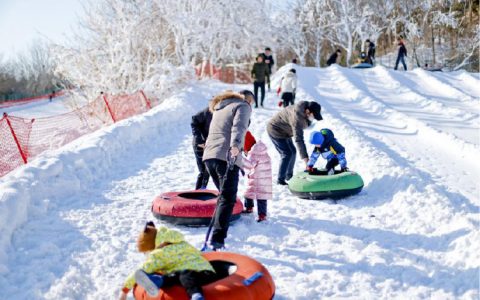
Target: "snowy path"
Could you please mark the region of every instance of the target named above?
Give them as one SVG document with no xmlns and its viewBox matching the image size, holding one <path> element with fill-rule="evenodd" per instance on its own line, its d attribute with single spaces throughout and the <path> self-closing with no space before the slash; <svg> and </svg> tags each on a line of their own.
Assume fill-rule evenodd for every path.
<svg viewBox="0 0 480 300">
<path fill-rule="evenodd" d="M 480 265 L 479 239 L 478 156 L 478 141 L 463 141 L 437 126 L 448 118 L 461 123 L 463 105 L 470 107 L 466 112 L 478 113 L 478 102 L 470 97 L 473 90 L 464 88 L 465 100 L 455 108 L 436 112 L 437 107 L 450 107 L 454 93 L 445 96 L 435 95 L 434 90 L 423 91 L 407 81 L 409 75 L 416 79 L 414 71 L 399 75 L 387 70 L 351 70 L 333 67 L 327 69 L 297 68 L 301 85 L 296 99 L 319 101 L 323 107 L 325 120 L 316 124 L 316 128 L 330 127 L 346 149 L 350 168 L 359 172 L 366 182 L 362 194 L 343 201 L 307 201 L 294 198 L 285 187 L 274 186 L 274 200 L 269 202 L 269 222 L 262 224 L 255 223 L 254 216 L 245 216 L 231 227 L 227 250 L 248 254 L 265 264 L 272 274 L 277 286 L 277 299 L 475 299 L 478 294 L 478 269 Z M 0 260 L 0 299 L 112 299 L 126 275 L 144 258 L 135 252 L 135 235 L 146 219 L 152 219 L 150 208 L 153 197 L 162 191 L 190 189 L 194 184 L 196 168 L 191 146 L 190 115 L 204 107 L 212 95 L 231 86 L 208 82 L 196 84 L 148 113 L 106 129 L 100 134 L 82 138 L 77 144 L 51 154 L 44 161 L 2 179 L 13 190 L 2 197 L 27 203 L 29 217 L 14 233 L 4 261 Z M 268 94 L 265 109 L 254 110 L 251 127 L 255 136 L 267 143 L 276 174 L 279 158 L 265 131 L 265 124 L 278 109 L 276 95 Z M 200 247 L 206 229 L 180 228 L 192 243 Z M 465 126 L 474 131 L 479 115 Z M 422 114 L 429 114 L 439 122 L 428 122 Z M 445 82 L 458 80 L 443 75 Z M 398 78 L 389 86 L 389 78 Z"/>
<path fill-rule="evenodd" d="M 51 103 L 48 99 L 42 100 L 28 104 L 23 104 L 5 108 L 0 108 L 0 112 L 3 116 L 4 111 L 5 112 L 13 116 L 27 118 L 36 118 L 53 116 L 69 112 L 81 106 L 86 103 L 84 99 L 74 98 L 70 95 L 56 96 Z"/>
</svg>

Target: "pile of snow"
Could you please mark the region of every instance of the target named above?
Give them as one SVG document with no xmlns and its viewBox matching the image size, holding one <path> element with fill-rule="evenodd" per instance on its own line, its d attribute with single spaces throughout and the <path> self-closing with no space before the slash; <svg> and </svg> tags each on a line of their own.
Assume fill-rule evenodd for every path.
<svg viewBox="0 0 480 300">
<path fill-rule="evenodd" d="M 274 198 L 268 204 L 268 222 L 256 223 L 253 216 L 244 216 L 230 228 L 226 250 L 250 255 L 264 264 L 272 274 L 277 286 L 276 299 L 373 298 L 447 298 L 474 299 L 478 294 L 478 270 L 480 262 L 478 222 L 480 202 L 478 197 L 480 177 L 478 132 L 479 122 L 478 77 L 464 72 L 437 74 L 419 71 L 397 72 L 380 67 L 364 70 L 347 69 L 336 66 L 318 69 L 295 66 L 299 80 L 298 100 L 316 100 L 322 104 L 324 120 L 315 124 L 315 129 L 329 127 L 345 148 L 350 169 L 360 172 L 365 182 L 365 188 L 359 195 L 340 201 L 305 201 L 292 196 L 286 187 L 274 186 Z M 146 220 L 153 219 L 150 209 L 153 196 L 165 191 L 192 189 L 196 178 L 196 165 L 191 147 L 190 116 L 207 105 L 207 101 L 216 93 L 227 88 L 238 90 L 251 86 L 234 86 L 211 82 L 201 82 L 191 86 L 147 113 L 119 123 L 82 138 L 63 148 L 43 155 L 30 164 L 0 179 L 0 231 L 0 287 L 5 295 L 17 299 L 99 299 L 115 297 L 123 280 L 145 257 L 135 251 L 136 234 Z M 250 128 L 256 138 L 266 142 L 273 161 L 274 179 L 278 168 L 279 157 L 265 131 L 265 125 L 278 110 L 278 97 L 272 93 L 267 95 L 266 108 L 254 110 Z M 179 228 L 195 246 L 201 247 L 205 232 L 205 228 Z M 274 91 L 282 74 L 293 66 L 288 65 L 278 71 L 271 82 Z M 303 163 L 297 162 L 297 171 L 302 171 Z M 245 186 L 241 178 L 240 197 Z"/>
</svg>

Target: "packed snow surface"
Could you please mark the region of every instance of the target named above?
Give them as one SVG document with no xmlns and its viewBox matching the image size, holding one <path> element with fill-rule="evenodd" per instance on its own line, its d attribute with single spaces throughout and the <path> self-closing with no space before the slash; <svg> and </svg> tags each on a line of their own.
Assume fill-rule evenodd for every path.
<svg viewBox="0 0 480 300">
<path fill-rule="evenodd" d="M 8 107 L 2 108 L 0 106 L 0 114 L 6 113 L 12 116 L 27 118 L 33 118 L 48 117 L 70 112 L 78 108 L 86 103 L 85 99 L 77 97 L 73 97 L 67 94 L 59 96 L 53 98 L 51 102 L 47 99 L 44 99 L 29 103 L 20 104 Z"/>
<path fill-rule="evenodd" d="M 380 67 L 365 70 L 347 69 L 334 66 L 324 69 L 296 67 L 299 80 L 298 100 L 318 101 L 322 105 L 324 120 L 315 124 L 315 129 L 330 128 L 345 147 L 349 167 L 362 175 L 366 185 L 360 194 L 338 202 L 301 200 L 291 195 L 286 187 L 274 186 L 274 199 L 268 202 L 268 222 L 256 223 L 254 215 L 244 216 L 230 228 L 226 250 L 249 255 L 263 263 L 273 275 L 277 288 L 275 299 L 477 299 L 479 292 L 480 239 L 479 226 L 479 187 L 480 177 L 479 122 L 479 75 L 464 72 L 432 73 L 421 70 L 397 72 Z M 124 279 L 145 257 L 136 252 L 135 237 L 146 220 L 153 220 L 150 208 L 154 196 L 166 191 L 191 189 L 194 185 L 197 170 L 191 145 L 190 116 L 204 107 L 212 96 L 225 89 L 239 90 L 250 86 L 233 86 L 210 81 L 193 84 L 145 114 L 121 122 L 79 139 L 63 148 L 45 153 L 29 164 L 0 179 L 0 299 L 114 299 Z M 279 158 L 265 130 L 266 122 L 278 111 L 276 94 L 268 93 L 265 108 L 254 110 L 250 127 L 254 135 L 266 143 L 274 163 L 275 179 Z M 206 228 L 180 228 L 192 244 L 201 247 Z M 289 65 L 279 70 L 273 80 L 272 91 L 283 73 L 293 66 Z M 302 171 L 303 164 L 298 160 L 297 171 Z M 239 190 L 245 190 L 243 178 Z"/>
</svg>

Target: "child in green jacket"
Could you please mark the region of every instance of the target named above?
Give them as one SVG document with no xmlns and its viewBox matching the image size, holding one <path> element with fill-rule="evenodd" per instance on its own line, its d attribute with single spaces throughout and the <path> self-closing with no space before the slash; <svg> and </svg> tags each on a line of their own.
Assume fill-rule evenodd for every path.
<svg viewBox="0 0 480 300">
<path fill-rule="evenodd" d="M 140 267 L 140 268 L 129 276 L 124 284 L 120 298 L 121 300 L 125 300 L 129 291 L 137 284 L 143 287 L 150 296 L 154 297 L 158 295 L 158 289 L 164 286 L 171 286 L 177 284 L 181 284 L 186 290 L 192 300 L 204 300 L 203 296 L 201 286 L 209 283 L 215 281 L 215 272 L 212 266 L 201 254 L 201 252 L 185 241 L 183 234 L 177 231 L 163 227 L 155 228 L 154 222 L 148 222 L 145 227 L 144 231 L 140 233 L 137 243 L 139 252 L 143 252 L 148 253 L 147 259 Z"/>
</svg>

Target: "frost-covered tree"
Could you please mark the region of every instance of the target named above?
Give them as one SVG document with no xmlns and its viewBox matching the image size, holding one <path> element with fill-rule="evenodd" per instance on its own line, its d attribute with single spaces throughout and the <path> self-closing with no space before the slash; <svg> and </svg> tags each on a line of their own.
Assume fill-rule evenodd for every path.
<svg viewBox="0 0 480 300">
<path fill-rule="evenodd" d="M 348 65 L 352 56 L 357 38 L 356 31 L 359 24 L 363 22 L 362 15 L 361 5 L 363 0 L 327 0 L 326 2 L 325 9 L 330 12 L 333 19 L 330 21 L 332 25 L 327 32 L 327 39 L 332 42 L 332 43 L 341 47 L 347 52 L 346 60 Z"/>
</svg>

